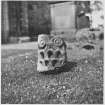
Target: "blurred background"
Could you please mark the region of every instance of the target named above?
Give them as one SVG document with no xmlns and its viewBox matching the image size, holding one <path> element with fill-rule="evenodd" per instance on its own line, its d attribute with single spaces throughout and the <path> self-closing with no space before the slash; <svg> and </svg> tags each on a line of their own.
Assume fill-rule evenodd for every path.
<svg viewBox="0 0 105 105">
<path fill-rule="evenodd" d="M 69 37 L 70 38 L 75 37 L 75 32 L 77 32 L 77 30 L 84 28 L 94 28 L 103 27 L 104 22 L 103 21 L 104 17 L 103 12 L 103 2 L 101 1 L 96 1 L 92 0 L 94 1 L 89 2 L 91 1 L 1 1 L 1 23 L 1 40 L 2 44 L 17 43 L 29 42 L 33 41 L 37 41 L 38 35 L 41 34 L 48 34 L 61 35 L 65 37 Z"/>
</svg>

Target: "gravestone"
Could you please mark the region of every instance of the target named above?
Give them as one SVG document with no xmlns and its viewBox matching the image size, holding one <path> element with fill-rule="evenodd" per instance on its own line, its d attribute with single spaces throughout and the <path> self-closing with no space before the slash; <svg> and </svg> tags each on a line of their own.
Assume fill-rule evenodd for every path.
<svg viewBox="0 0 105 105">
<path fill-rule="evenodd" d="M 74 34 L 76 30 L 75 27 L 75 6 L 74 2 L 65 2 L 63 3 L 59 3 L 51 4 L 51 14 L 52 28 L 52 33 L 57 34 L 58 36 L 58 34 L 63 36 L 64 37 L 74 37 Z"/>
</svg>

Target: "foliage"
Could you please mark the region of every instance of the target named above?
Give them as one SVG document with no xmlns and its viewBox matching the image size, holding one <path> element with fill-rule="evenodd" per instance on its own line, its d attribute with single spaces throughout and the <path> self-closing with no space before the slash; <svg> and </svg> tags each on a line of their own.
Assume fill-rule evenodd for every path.
<svg viewBox="0 0 105 105">
<path fill-rule="evenodd" d="M 35 36 L 41 33 L 49 33 L 51 28 L 50 17 L 50 5 L 49 7 L 47 0 L 46 2 L 40 1 L 1 1 L 3 2 L 2 4 L 2 14 L 3 18 L 1 18 L 7 20 L 8 20 L 9 24 L 8 29 L 9 27 L 9 32 L 8 30 L 7 34 L 3 32 L 5 32 L 5 28 L 3 26 L 2 32 L 3 30 L 2 34 L 3 33 L 2 37 L 3 43 L 5 38 L 7 41 L 7 38 L 12 36 L 15 37 L 29 36 L 31 37 Z M 8 7 L 6 8 L 5 9 L 5 5 L 3 5 L 4 2 L 6 2 Z M 6 19 L 5 16 L 8 15 L 8 18 Z M 4 22 L 4 23 L 1 24 L 5 24 L 5 27 L 7 23 Z M 5 10 L 8 9 L 8 10 L 6 13 Z"/>
<path fill-rule="evenodd" d="M 50 33 L 51 25 L 51 23 L 50 20 L 51 22 L 50 17 L 51 19 L 50 14 L 50 8 L 47 3 L 47 2 L 42 3 L 44 2 L 29 2 L 28 6 L 29 10 L 29 30 L 30 36 L 34 36 L 42 33 L 47 33 L 45 34 Z"/>
</svg>

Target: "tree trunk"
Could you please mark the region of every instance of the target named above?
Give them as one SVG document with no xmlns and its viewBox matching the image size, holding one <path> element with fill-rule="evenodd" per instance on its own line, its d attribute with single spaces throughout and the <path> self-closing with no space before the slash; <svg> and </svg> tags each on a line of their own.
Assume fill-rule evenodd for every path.
<svg viewBox="0 0 105 105">
<path fill-rule="evenodd" d="M 22 36 L 27 36 L 28 34 L 28 10 L 27 1 L 22 1 L 21 7 L 22 13 L 22 22 L 21 20 L 22 24 L 21 22 L 22 32 Z"/>
<path fill-rule="evenodd" d="M 2 43 L 7 43 L 8 42 L 9 30 L 9 26 L 8 13 L 8 2 L 6 1 L 2 1 L 2 28 L 1 26 L 2 30 Z"/>
</svg>

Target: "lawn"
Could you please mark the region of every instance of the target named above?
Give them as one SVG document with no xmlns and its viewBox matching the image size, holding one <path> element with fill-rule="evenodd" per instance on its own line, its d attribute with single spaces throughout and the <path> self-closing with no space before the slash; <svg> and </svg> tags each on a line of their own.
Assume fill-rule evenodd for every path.
<svg viewBox="0 0 105 105">
<path fill-rule="evenodd" d="M 94 56 L 92 55 L 87 56 L 83 57 L 82 56 L 78 57 L 79 52 L 75 52 L 75 50 L 71 53 L 70 49 L 68 49 L 68 62 L 66 65 L 60 72 L 58 71 L 53 72 L 49 73 L 41 73 L 37 72 L 37 65 L 36 67 L 37 59 L 37 51 L 35 50 L 2 50 L 1 63 L 1 103 L 4 104 L 102 104 L 103 102 L 103 50 L 99 53 Z M 73 54 L 76 53 L 78 54 Z"/>
</svg>

